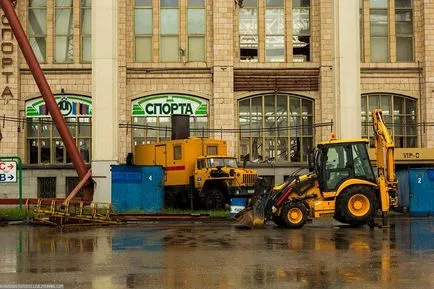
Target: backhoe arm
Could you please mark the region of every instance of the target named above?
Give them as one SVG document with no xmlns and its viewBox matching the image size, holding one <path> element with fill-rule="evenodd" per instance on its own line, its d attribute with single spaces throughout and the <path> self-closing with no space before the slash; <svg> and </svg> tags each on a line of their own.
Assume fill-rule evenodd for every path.
<svg viewBox="0 0 434 289">
<path fill-rule="evenodd" d="M 385 124 L 382 111 L 377 109 L 372 112 L 374 134 L 375 134 L 376 157 L 377 161 L 378 175 L 377 182 L 379 187 L 381 200 L 381 206 L 382 212 L 387 212 L 391 206 L 396 207 L 398 203 L 397 196 L 397 180 L 395 174 L 394 147 L 394 142 Z"/>
</svg>

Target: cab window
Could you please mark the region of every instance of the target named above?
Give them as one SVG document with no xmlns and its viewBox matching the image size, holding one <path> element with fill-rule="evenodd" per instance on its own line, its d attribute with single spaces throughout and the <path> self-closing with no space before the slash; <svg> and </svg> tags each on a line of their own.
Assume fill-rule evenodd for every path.
<svg viewBox="0 0 434 289">
<path fill-rule="evenodd" d="M 199 159 L 201 160 L 197 160 L 197 169 L 202 169 L 206 168 L 206 163 L 204 159 Z"/>
<path fill-rule="evenodd" d="M 325 176 L 327 191 L 336 190 L 339 184 L 344 180 L 350 177 L 351 169 L 351 164 L 349 156 L 348 146 L 344 146 L 340 146 L 332 147 L 328 148 L 327 153 L 325 160 Z"/>
<path fill-rule="evenodd" d="M 182 153 L 181 146 L 179 145 L 177 145 L 173 147 L 173 159 L 176 160 L 181 160 L 182 158 Z"/>
</svg>

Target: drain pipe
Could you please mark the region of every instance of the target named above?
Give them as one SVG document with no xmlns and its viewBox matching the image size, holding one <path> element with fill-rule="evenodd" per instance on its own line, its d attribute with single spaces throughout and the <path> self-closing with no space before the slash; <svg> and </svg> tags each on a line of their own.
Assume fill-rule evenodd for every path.
<svg viewBox="0 0 434 289">
<path fill-rule="evenodd" d="M 44 100 L 47 108 L 60 135 L 80 179 L 84 179 L 88 171 L 88 170 L 80 154 L 71 134 L 59 109 L 49 85 L 32 49 L 27 37 L 15 11 L 11 0 L 0 0 L 0 6 L 3 10 L 20 48 Z M 91 198 L 93 191 L 93 186 L 89 182 L 85 189 L 85 195 L 87 198 Z"/>
</svg>

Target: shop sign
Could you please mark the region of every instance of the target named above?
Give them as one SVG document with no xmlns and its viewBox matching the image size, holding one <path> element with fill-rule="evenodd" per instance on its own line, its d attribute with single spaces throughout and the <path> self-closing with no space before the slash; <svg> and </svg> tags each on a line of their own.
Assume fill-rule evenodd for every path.
<svg viewBox="0 0 434 289">
<path fill-rule="evenodd" d="M 92 99 L 88 97 L 76 95 L 68 95 L 63 94 L 59 95 L 55 95 L 55 99 L 61 112 L 64 117 L 74 117 L 78 116 L 85 117 L 90 117 L 92 114 Z M 50 115 L 43 99 L 44 98 L 37 98 L 26 102 L 26 117 L 32 118 L 45 117 L 50 117 Z"/>
<path fill-rule="evenodd" d="M 208 113 L 207 108 L 207 101 L 193 96 L 185 95 L 169 95 L 166 94 L 162 95 L 158 95 L 141 98 L 132 101 L 132 116 L 169 116 L 173 114 L 180 114 L 194 116 L 207 116 Z"/>
</svg>

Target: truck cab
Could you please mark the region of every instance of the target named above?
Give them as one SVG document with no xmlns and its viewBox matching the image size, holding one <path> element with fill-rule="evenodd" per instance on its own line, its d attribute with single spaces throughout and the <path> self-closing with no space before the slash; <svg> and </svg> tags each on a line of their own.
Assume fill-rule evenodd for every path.
<svg viewBox="0 0 434 289">
<path fill-rule="evenodd" d="M 199 197 L 206 207 L 221 207 L 223 202 L 227 203 L 231 197 L 247 197 L 254 194 L 257 177 L 256 171 L 238 167 L 236 158 L 224 156 L 202 156 L 197 159 L 194 174 L 194 186 L 197 191 L 199 191 Z"/>
</svg>

